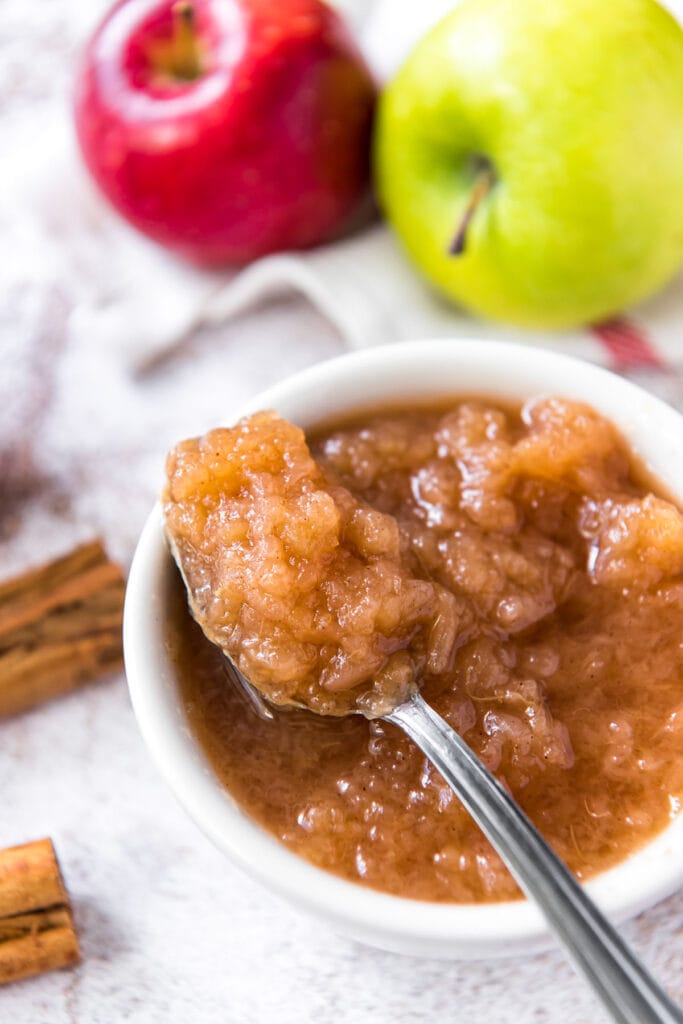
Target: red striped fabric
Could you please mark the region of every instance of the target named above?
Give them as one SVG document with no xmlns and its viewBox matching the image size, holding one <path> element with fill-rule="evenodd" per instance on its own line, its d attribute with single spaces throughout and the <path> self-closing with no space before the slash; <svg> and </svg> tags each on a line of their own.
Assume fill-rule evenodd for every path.
<svg viewBox="0 0 683 1024">
<path fill-rule="evenodd" d="M 641 327 L 623 317 L 618 317 L 593 326 L 592 332 L 599 339 L 609 356 L 612 368 L 621 372 L 638 369 L 665 369 L 666 365 L 653 343 Z"/>
</svg>

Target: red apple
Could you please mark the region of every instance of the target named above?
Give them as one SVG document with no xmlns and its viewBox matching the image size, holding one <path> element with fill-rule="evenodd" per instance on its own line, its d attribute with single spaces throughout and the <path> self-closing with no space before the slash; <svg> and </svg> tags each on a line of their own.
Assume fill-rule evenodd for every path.
<svg viewBox="0 0 683 1024">
<path fill-rule="evenodd" d="M 77 82 L 75 116 L 79 145 L 92 175 L 117 210 L 140 231 L 191 259 L 204 264 L 240 264 L 273 251 L 311 246 L 334 237 L 347 225 L 367 195 L 369 178 L 369 141 L 376 86 L 338 14 L 318 0 L 123 0 L 103 20 L 87 46 Z"/>
</svg>

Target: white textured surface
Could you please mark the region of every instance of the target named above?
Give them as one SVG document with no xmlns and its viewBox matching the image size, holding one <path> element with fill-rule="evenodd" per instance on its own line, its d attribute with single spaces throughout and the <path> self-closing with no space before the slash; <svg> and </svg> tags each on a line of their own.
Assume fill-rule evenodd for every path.
<svg viewBox="0 0 683 1024">
<path fill-rule="evenodd" d="M 559 954 L 497 963 L 446 964 L 411 960 L 356 947 L 284 905 L 227 863 L 198 833 L 159 780 L 138 737 L 123 679 L 118 677 L 0 726 L 0 847 L 50 834 L 55 840 L 75 906 L 84 955 L 82 966 L 0 990 L 0 1020 L 19 1024 L 116 1024 L 120 1021 L 178 1024 L 416 1024 L 427 1020 L 506 1024 L 593 1024 L 601 1014 Z M 70 226 L 54 193 L 47 192 L 42 218 L 54 237 L 50 260 L 37 248 L 26 208 L 5 193 L 0 223 L 4 239 L 0 275 L 0 572 L 4 576 L 95 533 L 103 533 L 113 554 L 126 561 L 161 477 L 163 453 L 173 440 L 211 425 L 244 398 L 299 367 L 341 351 L 341 343 L 326 323 L 303 302 L 288 301 L 263 308 L 238 322 L 199 334 L 145 373 L 132 374 L 116 346 L 78 327 L 90 268 L 86 244 L 67 281 L 57 273 L 61 233 Z M 38 129 L 58 111 L 68 89 L 73 53 L 103 4 L 65 0 L 4 0 L 0 25 L 0 87 L 3 140 L 34 139 L 35 173 L 48 181 L 54 154 Z M 678 998 L 683 1000 L 683 893 L 630 923 L 625 932 Z M 28 289 L 6 240 L 9 236 L 35 257 L 35 277 Z M 106 295 L 108 280 L 97 282 Z"/>
</svg>

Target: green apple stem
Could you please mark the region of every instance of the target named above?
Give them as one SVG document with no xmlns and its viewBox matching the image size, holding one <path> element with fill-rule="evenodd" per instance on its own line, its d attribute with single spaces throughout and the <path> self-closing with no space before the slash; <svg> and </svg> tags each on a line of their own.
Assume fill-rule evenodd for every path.
<svg viewBox="0 0 683 1024">
<path fill-rule="evenodd" d="M 192 3 L 187 0 L 178 0 L 172 7 L 173 23 L 173 34 L 171 44 L 171 70 L 174 77 L 181 80 L 191 81 L 199 77 L 201 73 L 201 63 L 195 28 L 195 12 Z"/>
<path fill-rule="evenodd" d="M 459 256 L 465 252 L 468 229 L 472 219 L 477 209 L 494 184 L 495 179 L 492 168 L 487 165 L 481 168 L 476 175 L 473 182 L 468 202 L 455 234 L 448 250 L 450 255 Z"/>
</svg>

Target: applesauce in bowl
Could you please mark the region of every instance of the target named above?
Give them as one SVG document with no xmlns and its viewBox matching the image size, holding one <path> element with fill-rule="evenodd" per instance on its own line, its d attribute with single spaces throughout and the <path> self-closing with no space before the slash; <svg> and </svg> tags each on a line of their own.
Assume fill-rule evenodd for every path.
<svg viewBox="0 0 683 1024">
<path fill-rule="evenodd" d="M 434 408 L 406 407 L 370 412 L 309 435 L 273 415 L 262 414 L 178 446 L 169 458 L 169 482 L 164 501 L 167 527 L 203 583 L 208 577 L 203 547 L 222 551 L 224 580 L 212 579 L 208 597 L 217 637 L 232 617 L 233 655 L 246 676 L 280 696 L 286 676 L 316 709 L 343 713 L 391 694 L 400 703 L 411 680 L 418 679 L 424 696 L 499 778 L 579 878 L 588 878 L 623 860 L 669 823 L 683 792 L 683 516 L 672 502 L 656 494 L 612 424 L 587 406 L 555 397 L 528 401 L 520 407 L 467 395 Z M 401 731 L 384 721 L 341 721 L 287 708 L 265 721 L 227 676 L 223 656 L 189 620 L 182 592 L 169 622 L 169 640 L 189 721 L 218 776 L 245 810 L 291 849 L 325 870 L 396 895 L 426 900 L 472 902 L 514 898 L 518 892 L 510 874 L 437 771 Z"/>
<path fill-rule="evenodd" d="M 675 747 L 677 630 L 677 510 L 664 495 L 683 491 L 679 417 L 648 394 L 591 366 L 506 345 L 415 343 L 344 358 L 306 372 L 261 396 L 245 412 L 269 406 L 304 428 L 316 462 L 337 486 L 399 525 L 402 558 L 413 574 L 452 594 L 458 617 L 447 668 L 423 676 L 423 694 L 478 750 L 581 878 L 604 909 L 623 916 L 671 890 L 680 881 L 681 820 L 674 820 L 679 780 Z M 189 618 L 156 510 L 145 531 L 132 570 L 125 630 L 131 692 L 143 733 L 178 796 L 216 843 L 268 884 L 357 938 L 388 948 L 425 955 L 474 956 L 515 952 L 543 943 L 545 927 L 536 909 L 521 899 L 503 867 L 436 774 L 388 724 L 353 719 L 328 721 L 299 711 L 281 713 L 272 724 L 253 717 L 223 675 L 222 656 L 204 641 Z M 419 663 L 436 623 L 427 614 L 405 649 Z M 659 762 L 651 757 L 655 719 L 664 733 Z M 497 472 L 505 463 L 517 465 L 517 483 Z M 658 498 L 649 499 L 651 470 L 661 482 Z M 618 666 L 630 667 L 633 655 L 638 668 L 618 682 Z M 661 557 L 640 559 L 655 539 Z M 554 392 L 567 400 L 527 400 Z M 451 460 L 457 474 L 436 472 Z"/>
</svg>

